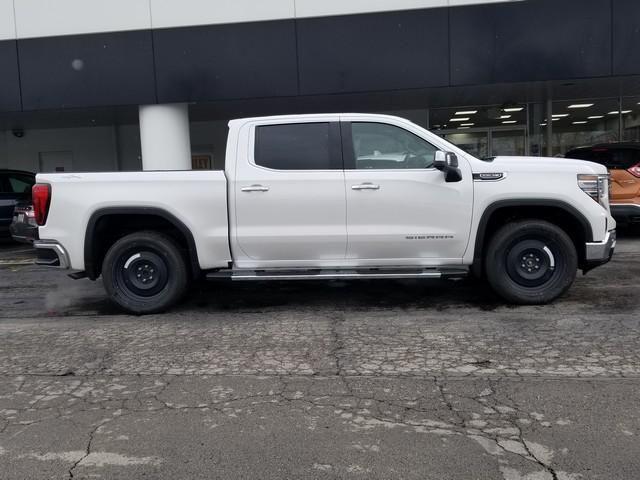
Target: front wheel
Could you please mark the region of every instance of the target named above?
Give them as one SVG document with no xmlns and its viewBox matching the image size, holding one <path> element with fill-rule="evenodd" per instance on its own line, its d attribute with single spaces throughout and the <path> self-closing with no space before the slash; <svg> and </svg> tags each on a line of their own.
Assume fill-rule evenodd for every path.
<svg viewBox="0 0 640 480">
<path fill-rule="evenodd" d="M 576 276 L 578 260 L 576 249 L 572 241 L 564 230 L 549 222 L 538 220 L 528 220 L 508 224 L 501 228 L 490 241 L 485 256 L 485 269 L 487 279 L 494 290 L 507 301 L 517 304 L 546 304 L 556 299 L 568 290 Z"/>
<path fill-rule="evenodd" d="M 130 234 L 118 240 L 108 251 L 103 261 L 102 272 L 104 287 L 111 300 L 128 312 L 136 314 L 144 314 L 162 312 L 180 300 L 186 290 L 188 282 L 188 271 L 184 258 L 175 242 L 168 236 L 153 231 L 143 231 Z"/>
</svg>

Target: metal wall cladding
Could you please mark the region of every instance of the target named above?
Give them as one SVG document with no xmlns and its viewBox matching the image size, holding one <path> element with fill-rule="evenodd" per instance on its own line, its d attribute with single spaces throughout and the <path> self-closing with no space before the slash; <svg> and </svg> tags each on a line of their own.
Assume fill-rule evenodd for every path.
<svg viewBox="0 0 640 480">
<path fill-rule="evenodd" d="M 636 0 L 613 0 L 613 20 L 612 25 L 613 47 L 613 75 L 627 75 L 640 73 L 640 1 Z"/>
<path fill-rule="evenodd" d="M 471 6 L 450 9 L 451 63 L 451 79 L 453 85 L 546 80 L 604 76 L 611 75 L 612 57 L 611 28 L 611 0 L 533 0 L 522 2 Z"/>
<path fill-rule="evenodd" d="M 419 88 L 448 85 L 449 79 L 448 9 L 444 8 L 305 19 L 297 20 L 300 82 L 300 94 L 316 94 Z"/>
<path fill-rule="evenodd" d="M 241 98 L 289 96 L 297 94 L 297 76 L 295 22 L 290 20 L 165 29 L 153 31 L 159 102 L 200 101 Z"/>
<path fill-rule="evenodd" d="M 136 31 L 26 39 L 18 40 L 18 46 L 23 108 L 27 110 L 132 104 L 156 103 L 151 31 Z"/>
<path fill-rule="evenodd" d="M 21 110 L 21 99 L 20 92 L 19 73 L 17 59 L 17 44 L 15 40 L 5 40 L 0 42 L 0 111 L 17 111 Z"/>
<path fill-rule="evenodd" d="M 0 41 L 0 111 L 10 111 L 177 102 L 202 102 L 231 99 L 272 98 L 366 92 L 382 92 L 464 85 L 476 85 L 640 74 L 640 0 L 529 0 L 525 1 L 401 11 L 146 30 L 47 37 Z"/>
</svg>

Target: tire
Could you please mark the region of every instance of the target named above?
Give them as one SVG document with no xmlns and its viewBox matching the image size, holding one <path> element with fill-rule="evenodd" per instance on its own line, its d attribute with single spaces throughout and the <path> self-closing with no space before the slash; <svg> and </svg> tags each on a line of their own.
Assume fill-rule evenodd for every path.
<svg viewBox="0 0 640 480">
<path fill-rule="evenodd" d="M 486 252 L 484 264 L 487 280 L 496 293 L 509 302 L 516 304 L 546 304 L 556 299 L 566 292 L 575 279 L 578 265 L 578 258 L 575 246 L 565 231 L 553 224 L 540 220 L 527 220 L 508 224 L 497 231 L 490 241 Z"/>
<path fill-rule="evenodd" d="M 179 301 L 185 293 L 188 285 L 188 269 L 184 258 L 175 242 L 168 236 L 152 231 L 142 231 L 127 235 L 113 244 L 105 256 L 102 267 L 103 284 L 110 299 L 121 308 L 130 313 L 137 314 L 147 314 L 165 311 Z"/>
</svg>

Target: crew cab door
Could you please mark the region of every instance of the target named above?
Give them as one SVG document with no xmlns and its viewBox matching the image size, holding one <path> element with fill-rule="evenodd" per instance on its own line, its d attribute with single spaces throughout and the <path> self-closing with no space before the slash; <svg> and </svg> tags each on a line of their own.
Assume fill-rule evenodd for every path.
<svg viewBox="0 0 640 480">
<path fill-rule="evenodd" d="M 347 232 L 348 238 L 347 259 L 357 259 L 362 264 L 431 265 L 461 263 L 468 242 L 472 216 L 473 182 L 470 166 L 460 157 L 460 167 L 463 179 L 459 182 L 447 183 L 443 172 L 433 168 L 435 152 L 440 149 L 421 137 L 419 128 L 403 124 L 397 125 L 356 120 L 342 122 L 343 153 L 345 165 L 345 186 L 347 198 Z"/>
<path fill-rule="evenodd" d="M 237 267 L 244 268 L 336 265 L 346 257 L 346 204 L 338 116 L 332 121 L 325 116 L 321 120 L 289 123 L 251 125 L 246 153 L 237 154 L 236 175 L 233 183 L 235 204 L 234 257 Z"/>
</svg>

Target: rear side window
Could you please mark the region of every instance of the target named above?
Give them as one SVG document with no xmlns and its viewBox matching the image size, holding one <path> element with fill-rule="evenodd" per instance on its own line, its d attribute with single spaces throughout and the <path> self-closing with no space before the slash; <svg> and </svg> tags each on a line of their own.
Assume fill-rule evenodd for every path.
<svg viewBox="0 0 640 480">
<path fill-rule="evenodd" d="M 31 192 L 31 189 L 35 182 L 33 177 L 22 175 L 8 175 L 8 182 L 12 193 L 23 194 L 27 194 Z"/>
<path fill-rule="evenodd" d="M 0 175 L 0 193 L 19 194 L 30 194 L 31 188 L 35 182 L 34 178 L 28 175 L 12 174 Z"/>
<path fill-rule="evenodd" d="M 330 123 L 304 123 L 261 126 L 256 127 L 255 142 L 255 163 L 260 166 L 277 170 L 324 170 L 340 168 L 332 159 L 331 138 Z"/>
</svg>

